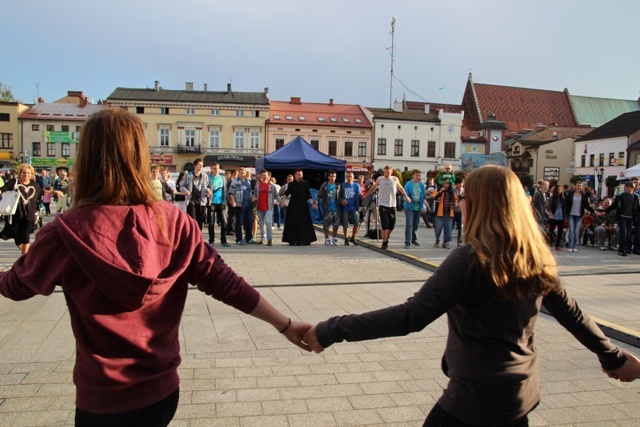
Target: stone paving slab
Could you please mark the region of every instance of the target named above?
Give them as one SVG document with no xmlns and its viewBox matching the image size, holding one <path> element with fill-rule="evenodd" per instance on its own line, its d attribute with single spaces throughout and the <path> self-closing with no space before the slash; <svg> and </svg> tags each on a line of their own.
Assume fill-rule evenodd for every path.
<svg viewBox="0 0 640 427">
<path fill-rule="evenodd" d="M 439 368 L 447 333 L 446 318 L 440 318 L 424 330 L 408 336 L 333 346 L 320 355 L 306 353 L 282 339 L 273 328 L 190 289 L 181 327 L 181 394 L 179 410 L 170 426 L 419 426 L 448 381 Z M 274 246 L 233 246 L 220 249 L 226 261 L 256 286 L 277 308 L 293 318 L 314 322 L 336 315 L 374 309 L 401 302 L 418 289 L 430 272 L 364 247 L 329 247 L 316 243 L 308 247 L 293 247 L 277 242 Z M 73 426 L 75 389 L 71 377 L 74 344 L 63 294 L 57 292 L 49 297 L 38 297 L 19 303 L 0 298 L 0 426 Z M 541 314 L 536 331 L 542 379 L 542 403 L 530 416 L 531 426 L 640 426 L 640 382 L 625 384 L 609 379 L 600 371 L 596 358 L 551 318 Z M 600 275 L 564 275 L 563 283 L 589 313 L 637 330 L 640 315 L 637 309 L 640 274 L 617 274 L 606 266 Z M 0 242 L 0 262 L 9 264 L 18 257 L 16 249 L 6 242 Z M 619 346 L 638 354 L 638 349 L 618 342 Z M 566 262 L 579 263 L 577 256 Z M 413 253 L 426 248 L 406 250 Z"/>
</svg>

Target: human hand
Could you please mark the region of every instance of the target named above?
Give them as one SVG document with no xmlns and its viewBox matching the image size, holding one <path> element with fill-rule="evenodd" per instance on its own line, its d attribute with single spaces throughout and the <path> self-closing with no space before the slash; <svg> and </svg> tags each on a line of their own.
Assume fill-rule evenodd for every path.
<svg viewBox="0 0 640 427">
<path fill-rule="evenodd" d="M 304 322 L 292 321 L 289 327 L 282 334 L 291 342 L 301 348 L 307 351 L 311 351 L 311 349 L 306 342 L 305 338 L 308 331 L 312 326 L 311 324 Z"/>
<path fill-rule="evenodd" d="M 634 355 L 630 353 L 623 351 L 622 353 L 626 356 L 627 360 L 621 367 L 613 371 L 603 371 L 611 378 L 617 379 L 622 382 L 631 382 L 636 379 L 640 378 L 640 359 Z"/>
<path fill-rule="evenodd" d="M 317 353 L 321 353 L 324 349 L 319 343 L 317 339 L 316 332 L 316 326 L 312 326 L 305 334 L 303 339 L 309 347 L 311 351 L 313 351 Z"/>
<path fill-rule="evenodd" d="M 412 198 L 411 197 L 407 195 L 408 196 L 405 196 L 406 201 L 409 203 L 413 202 L 412 201 Z"/>
</svg>

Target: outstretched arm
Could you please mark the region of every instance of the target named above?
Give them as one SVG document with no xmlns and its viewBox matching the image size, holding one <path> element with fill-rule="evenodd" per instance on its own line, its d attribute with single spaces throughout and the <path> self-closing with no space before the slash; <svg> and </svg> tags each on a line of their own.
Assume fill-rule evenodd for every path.
<svg viewBox="0 0 640 427">
<path fill-rule="evenodd" d="M 640 359 L 634 355 L 630 353 L 622 351 L 627 360 L 620 368 L 610 371 L 602 370 L 610 377 L 619 380 L 623 382 L 630 382 L 636 379 L 640 378 Z M 311 345 L 311 349 L 315 351 L 314 347 Z"/>
<path fill-rule="evenodd" d="M 249 314 L 272 325 L 291 342 L 301 348 L 307 351 L 312 351 L 304 339 L 305 334 L 313 326 L 304 322 L 294 321 L 283 314 L 274 307 L 261 295 L 258 305 Z"/>
</svg>

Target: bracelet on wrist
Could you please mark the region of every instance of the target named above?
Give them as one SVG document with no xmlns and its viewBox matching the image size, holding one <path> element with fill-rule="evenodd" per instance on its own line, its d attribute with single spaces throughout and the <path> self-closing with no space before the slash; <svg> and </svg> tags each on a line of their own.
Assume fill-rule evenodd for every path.
<svg viewBox="0 0 640 427">
<path fill-rule="evenodd" d="M 282 334 L 283 333 L 287 331 L 290 326 L 291 326 L 292 322 L 291 318 L 289 318 L 288 321 L 287 325 L 281 330 L 278 332 Z"/>
</svg>

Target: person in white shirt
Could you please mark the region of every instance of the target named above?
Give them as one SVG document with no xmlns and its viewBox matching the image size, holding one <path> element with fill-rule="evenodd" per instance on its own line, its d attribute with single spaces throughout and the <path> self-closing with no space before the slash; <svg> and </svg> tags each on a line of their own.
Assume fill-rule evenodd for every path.
<svg viewBox="0 0 640 427">
<path fill-rule="evenodd" d="M 402 194 L 407 202 L 411 203 L 412 199 L 407 194 L 397 178 L 392 173 L 393 168 L 388 165 L 384 167 L 384 175 L 379 177 L 372 185 L 363 198 L 364 199 L 368 198 L 378 188 L 378 205 L 381 227 L 382 249 L 387 249 L 389 238 L 395 226 L 396 218 L 396 196 L 398 191 Z"/>
</svg>

